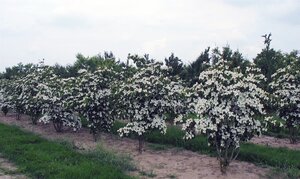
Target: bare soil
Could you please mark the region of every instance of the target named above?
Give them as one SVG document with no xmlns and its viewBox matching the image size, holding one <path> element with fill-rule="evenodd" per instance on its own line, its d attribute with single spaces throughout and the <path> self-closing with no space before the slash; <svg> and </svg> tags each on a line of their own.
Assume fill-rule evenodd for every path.
<svg viewBox="0 0 300 179">
<path fill-rule="evenodd" d="M 127 154 L 131 156 L 139 171 L 132 173 L 141 178 L 171 178 L 194 179 L 200 178 L 207 179 L 246 179 L 250 178 L 252 179 L 265 178 L 272 169 L 259 167 L 253 164 L 245 162 L 237 161 L 232 162 L 228 169 L 227 175 L 222 175 L 219 168 L 219 164 L 216 158 L 183 149 L 173 148 L 159 151 L 151 149 L 146 144 L 145 151 L 140 155 L 137 150 L 138 141 L 127 138 L 121 138 L 117 136 L 108 134 L 101 134 L 99 142 L 94 142 L 94 140 L 88 129 L 82 129 L 77 132 L 73 132 L 70 130 L 66 130 L 62 133 L 57 133 L 51 124 L 43 125 L 45 124 L 32 125 L 28 117 L 26 116 L 22 116 L 21 120 L 17 121 L 14 115 L 10 114 L 7 116 L 0 115 L 0 122 L 3 123 L 18 126 L 28 131 L 30 131 L 40 135 L 43 137 L 54 140 L 66 140 L 71 142 L 80 150 L 89 150 L 94 149 L 100 144 L 109 150 L 111 150 L 117 153 Z"/>
<path fill-rule="evenodd" d="M 13 164 L 7 160 L 1 157 L 1 154 L 0 157 L 0 178 L 3 179 L 27 179 L 27 177 L 26 176 L 21 174 L 17 171 L 17 167 Z"/>
<path fill-rule="evenodd" d="M 261 135 L 263 136 L 257 137 L 252 138 L 250 142 L 257 144 L 265 145 L 267 146 L 280 148 L 278 147 L 284 147 L 295 150 L 300 150 L 300 144 L 299 142 L 295 144 L 291 144 L 289 139 L 281 138 L 277 138 L 269 136 Z"/>
</svg>

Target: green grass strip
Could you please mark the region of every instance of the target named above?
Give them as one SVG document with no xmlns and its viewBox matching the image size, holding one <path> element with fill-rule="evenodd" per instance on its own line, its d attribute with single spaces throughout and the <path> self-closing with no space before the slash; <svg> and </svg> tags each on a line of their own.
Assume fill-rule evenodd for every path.
<svg viewBox="0 0 300 179">
<path fill-rule="evenodd" d="M 28 132 L 23 131 L 17 127 L 0 124 L 0 152 L 2 156 L 8 159 L 17 165 L 20 172 L 24 173 L 29 176 L 35 178 L 51 178 L 55 179 L 62 178 L 66 179 L 83 178 L 87 179 L 92 178 L 107 179 L 111 178 L 116 179 L 131 178 L 125 174 L 124 171 L 113 162 L 108 162 L 104 158 L 103 162 L 99 157 L 97 153 L 85 154 L 77 152 L 69 146 L 62 143 L 50 141 Z M 103 155 L 99 156 L 103 158 Z"/>
</svg>

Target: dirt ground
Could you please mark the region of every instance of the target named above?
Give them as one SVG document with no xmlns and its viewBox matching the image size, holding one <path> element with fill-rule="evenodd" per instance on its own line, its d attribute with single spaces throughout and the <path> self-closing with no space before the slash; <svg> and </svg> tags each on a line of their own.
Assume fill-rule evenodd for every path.
<svg viewBox="0 0 300 179">
<path fill-rule="evenodd" d="M 101 134 L 101 139 L 95 143 L 88 129 L 81 129 L 79 132 L 75 133 L 71 131 L 66 131 L 62 133 L 56 133 L 51 124 L 43 125 L 45 124 L 39 124 L 35 126 L 31 125 L 30 121 L 27 116 L 22 116 L 22 120 L 16 121 L 14 115 L 10 114 L 7 116 L 0 115 L 0 122 L 2 123 L 19 126 L 24 129 L 39 134 L 44 137 L 50 139 L 56 140 L 58 139 L 71 141 L 79 150 L 94 149 L 100 143 L 101 145 L 110 150 L 121 153 L 129 154 L 140 171 L 133 173 L 141 178 L 170 178 L 195 179 L 199 178 L 208 179 L 216 179 L 214 178 L 223 179 L 245 179 L 252 178 L 250 179 L 266 178 L 266 175 L 270 172 L 270 168 L 262 168 L 250 163 L 238 161 L 232 162 L 226 175 L 222 175 L 220 171 L 218 162 L 216 158 L 182 149 L 172 148 L 158 151 L 146 146 L 144 151 L 141 155 L 137 151 L 137 141 L 127 138 L 121 138 L 115 135 Z"/>
<path fill-rule="evenodd" d="M 0 156 L 0 178 L 3 179 L 27 179 L 27 177 L 21 174 L 17 171 L 17 167 L 13 164 L 7 160 L 1 157 L 1 154 Z"/>
<path fill-rule="evenodd" d="M 272 137 L 270 136 L 265 136 L 263 135 L 259 137 L 255 137 L 251 139 L 251 142 L 257 144 L 265 145 L 273 147 L 284 147 L 295 150 L 300 150 L 300 144 L 299 142 L 295 144 L 291 144 L 289 139 L 279 138 Z"/>
</svg>

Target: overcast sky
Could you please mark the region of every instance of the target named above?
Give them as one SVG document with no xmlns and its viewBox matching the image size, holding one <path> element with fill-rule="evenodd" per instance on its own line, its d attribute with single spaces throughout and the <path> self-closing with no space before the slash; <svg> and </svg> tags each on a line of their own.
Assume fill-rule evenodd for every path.
<svg viewBox="0 0 300 179">
<path fill-rule="evenodd" d="M 300 49 L 300 0 L 187 0 L 64 0 L 0 0 L 0 72 L 9 66 L 15 65 L 20 62 L 25 63 L 35 63 L 44 58 L 48 64 L 60 63 L 64 65 L 74 63 L 77 52 L 89 56 L 95 55 L 104 51 L 112 51 L 119 59 L 126 59 L 128 53 L 141 55 L 147 53 L 152 57 L 161 60 L 168 56 L 173 52 L 187 63 L 195 59 L 207 47 L 221 47 L 229 44 L 232 49 L 239 49 L 247 59 L 252 59 L 263 47 L 263 39 L 261 35 L 272 32 L 272 47 L 287 52 Z"/>
</svg>

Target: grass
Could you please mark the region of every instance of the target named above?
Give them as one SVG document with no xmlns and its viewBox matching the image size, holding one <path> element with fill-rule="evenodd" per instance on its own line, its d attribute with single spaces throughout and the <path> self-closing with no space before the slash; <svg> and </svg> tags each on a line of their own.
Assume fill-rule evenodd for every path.
<svg viewBox="0 0 300 179">
<path fill-rule="evenodd" d="M 240 148 L 240 152 L 237 159 L 242 161 L 246 161 L 258 164 L 271 166 L 275 167 L 289 171 L 289 177 L 294 178 L 300 177 L 300 150 L 293 150 L 286 148 L 274 148 L 266 146 L 249 143 L 243 143 Z M 170 145 L 183 148 L 194 151 L 213 156 L 216 156 L 215 150 L 207 145 L 207 139 L 203 136 L 198 136 L 190 140 L 183 140 L 184 133 L 181 129 L 176 126 L 169 126 L 165 135 L 162 134 L 157 131 L 153 131 L 145 136 L 146 141 L 157 144 L 164 145 Z M 121 127 L 125 126 L 125 124 L 121 122 L 117 122 L 113 128 L 113 133 L 117 134 L 117 130 Z"/>
<path fill-rule="evenodd" d="M 173 174 L 170 174 L 166 176 L 166 178 L 175 179 L 177 178 L 177 176 Z"/>
<path fill-rule="evenodd" d="M 0 153 L 6 158 L 16 164 L 19 169 L 18 171 L 24 173 L 33 178 L 106 178 L 131 178 L 124 173 L 127 170 L 132 169 L 132 166 L 126 164 L 129 159 L 121 159 L 112 154 L 107 152 L 100 148 L 93 152 L 84 154 L 77 152 L 71 147 L 62 143 L 49 141 L 31 133 L 23 131 L 16 127 L 0 124 Z"/>
<path fill-rule="evenodd" d="M 129 155 L 119 154 L 118 155 L 116 154 L 112 151 L 106 151 L 101 145 L 97 145 L 97 146 L 96 150 L 86 152 L 86 156 L 87 155 L 94 160 L 107 164 L 109 164 L 124 171 L 133 171 L 137 170 L 136 166 L 133 164 L 132 160 Z"/>
<path fill-rule="evenodd" d="M 161 144 L 149 143 L 148 142 L 147 147 L 148 147 L 153 150 L 156 151 L 160 151 L 170 149 L 172 146 L 173 148 L 173 146 Z"/>
<path fill-rule="evenodd" d="M 6 175 L 14 175 L 19 174 L 21 173 L 17 170 L 12 170 L 8 168 L 2 167 L 0 167 L 0 176 L 1 178 L 1 173 L 5 174 Z"/>
<path fill-rule="evenodd" d="M 140 175 L 145 176 L 151 178 L 153 178 L 157 176 L 153 171 L 148 172 L 144 171 L 139 171 Z"/>
</svg>

